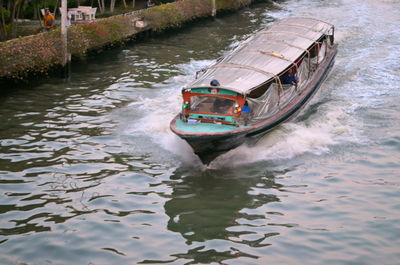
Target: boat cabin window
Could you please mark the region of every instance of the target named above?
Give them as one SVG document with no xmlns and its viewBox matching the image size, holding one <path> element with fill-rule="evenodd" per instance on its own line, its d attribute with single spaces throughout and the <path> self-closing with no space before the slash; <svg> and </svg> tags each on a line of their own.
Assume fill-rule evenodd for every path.
<svg viewBox="0 0 400 265">
<path fill-rule="evenodd" d="M 312 72 L 315 71 L 318 66 L 323 60 L 325 57 L 327 49 L 327 39 L 325 35 L 318 40 L 314 43 L 312 47 L 309 48 L 309 51 L 310 69 Z"/>
<path fill-rule="evenodd" d="M 297 70 L 295 66 L 293 66 L 290 68 L 280 76 L 280 78 L 281 84 L 286 85 L 297 85 L 298 81 L 298 77 L 296 71 Z"/>
<path fill-rule="evenodd" d="M 232 114 L 236 101 L 234 100 L 219 97 L 209 96 L 192 96 L 191 99 L 191 105 L 190 107 L 191 111 L 198 112 L 207 113 L 228 114 Z"/>
<path fill-rule="evenodd" d="M 250 92 L 249 97 L 252 98 L 257 98 L 263 95 L 268 89 L 271 85 L 271 84 L 275 82 L 276 81 L 270 81 L 266 83 L 255 89 Z"/>
<path fill-rule="evenodd" d="M 333 27 L 328 31 L 327 36 L 328 39 L 329 37 L 329 45 L 333 45 L 334 43 L 334 27 Z"/>
<path fill-rule="evenodd" d="M 319 48 L 318 43 L 314 43 L 314 44 L 309 50 L 311 59 L 312 58 L 313 58 L 317 56 L 319 51 Z"/>
</svg>

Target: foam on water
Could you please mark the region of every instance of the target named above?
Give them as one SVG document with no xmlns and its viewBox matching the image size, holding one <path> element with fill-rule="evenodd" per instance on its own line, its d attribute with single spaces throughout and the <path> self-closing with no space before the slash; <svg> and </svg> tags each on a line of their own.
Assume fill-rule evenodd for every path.
<svg viewBox="0 0 400 265">
<path fill-rule="evenodd" d="M 290 159 L 296 156 L 306 153 L 311 153 L 317 155 L 328 153 L 330 150 L 330 146 L 347 141 L 357 141 L 357 136 L 351 126 L 351 116 L 341 107 L 333 108 L 327 105 L 325 109 L 322 107 L 318 109 L 318 113 L 309 116 L 303 121 L 288 122 L 283 124 L 262 137 L 255 146 L 243 145 L 217 158 L 212 164 L 213 168 L 229 164 L 243 164 L 256 162 L 265 160 L 270 161 L 286 159 Z"/>
</svg>

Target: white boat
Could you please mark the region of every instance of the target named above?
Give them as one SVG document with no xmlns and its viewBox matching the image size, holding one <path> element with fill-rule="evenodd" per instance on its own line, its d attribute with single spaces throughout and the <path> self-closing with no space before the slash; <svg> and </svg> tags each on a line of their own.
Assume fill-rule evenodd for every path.
<svg viewBox="0 0 400 265">
<path fill-rule="evenodd" d="M 197 78 L 191 83 L 182 89 L 182 111 L 170 122 L 170 127 L 173 132 L 186 141 L 205 164 L 209 163 L 218 156 L 242 144 L 248 139 L 258 138 L 292 116 L 301 109 L 318 89 L 332 67 L 337 51 L 337 46 L 334 42 L 334 25 L 312 18 L 289 18 L 280 21 L 265 29 L 260 30 L 227 55 L 220 59 L 213 65 L 199 71 Z"/>
</svg>

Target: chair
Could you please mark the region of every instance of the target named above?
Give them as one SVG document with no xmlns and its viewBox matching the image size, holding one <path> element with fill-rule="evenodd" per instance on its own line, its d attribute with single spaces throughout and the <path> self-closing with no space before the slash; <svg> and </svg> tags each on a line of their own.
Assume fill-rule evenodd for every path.
<svg viewBox="0 0 400 265">
<path fill-rule="evenodd" d="M 97 10 L 97 8 L 93 8 L 89 6 L 79 6 L 78 9 L 82 12 L 84 21 L 85 20 L 89 20 L 90 21 L 95 19 L 95 15 Z"/>
<path fill-rule="evenodd" d="M 69 8 L 68 11 L 69 14 L 71 14 L 71 19 L 72 21 L 76 21 L 83 20 L 83 15 L 81 11 L 77 8 Z"/>
</svg>

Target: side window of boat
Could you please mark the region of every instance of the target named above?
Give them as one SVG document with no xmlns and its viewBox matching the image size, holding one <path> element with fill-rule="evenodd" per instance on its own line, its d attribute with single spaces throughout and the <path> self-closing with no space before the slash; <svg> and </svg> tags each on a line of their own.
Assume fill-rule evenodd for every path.
<svg viewBox="0 0 400 265">
<path fill-rule="evenodd" d="M 314 43 L 312 47 L 309 50 L 310 57 L 311 59 L 315 58 L 318 54 L 318 42 L 317 42 L 315 43 Z"/>
<path fill-rule="evenodd" d="M 317 66 L 323 61 L 326 55 L 328 43 L 328 36 L 324 35 L 315 43 L 313 49 L 312 47 L 313 53 L 312 60 L 314 60 L 314 62 L 316 65 Z"/>
<path fill-rule="evenodd" d="M 318 59 L 318 63 L 321 63 L 325 57 L 326 56 L 327 48 L 327 39 L 324 35 L 324 37 L 321 41 L 319 45 L 320 45 L 319 50 Z"/>
<path fill-rule="evenodd" d="M 312 73 L 310 69 L 310 60 L 308 54 L 309 53 L 305 53 L 301 60 L 300 60 L 296 62 L 297 66 L 297 71 L 298 85 L 298 89 L 302 90 L 301 89 L 303 83 L 304 84 L 309 78 Z"/>
<path fill-rule="evenodd" d="M 310 69 L 311 71 L 315 71 L 319 65 L 325 57 L 326 49 L 326 36 L 324 35 L 319 39 L 310 47 L 308 51 L 309 51 Z"/>
<path fill-rule="evenodd" d="M 334 43 L 334 29 L 333 27 L 328 31 L 327 35 L 327 39 L 329 39 L 329 44 L 331 47 Z"/>
<path fill-rule="evenodd" d="M 281 84 L 282 84 L 284 89 L 287 88 L 292 85 L 296 85 L 298 82 L 297 70 L 296 66 L 292 65 L 290 68 L 279 77 L 280 79 Z"/>
<path fill-rule="evenodd" d="M 275 81 L 270 81 L 253 90 L 249 93 L 249 97 L 252 98 L 257 98 L 263 95 L 274 82 Z"/>
</svg>

